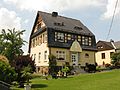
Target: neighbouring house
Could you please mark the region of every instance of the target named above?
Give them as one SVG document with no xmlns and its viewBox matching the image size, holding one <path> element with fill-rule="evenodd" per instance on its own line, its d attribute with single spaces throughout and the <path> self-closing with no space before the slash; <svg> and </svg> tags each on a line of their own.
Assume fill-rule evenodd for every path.
<svg viewBox="0 0 120 90">
<path fill-rule="evenodd" d="M 120 52 L 120 41 L 116 41 L 115 43 L 114 41 L 114 44 L 116 52 Z"/>
<path fill-rule="evenodd" d="M 97 50 L 96 45 L 95 35 L 85 26 L 81 23 L 81 21 L 74 19 L 58 15 L 58 13 L 56 12 L 49 13 L 38 11 L 33 28 L 30 36 L 29 43 L 29 52 L 32 57 L 35 61 L 37 70 L 37 72 L 43 72 L 44 70 L 48 71 L 49 64 L 49 60 L 48 56 L 50 55 L 54 55 L 57 59 L 57 66 L 60 67 L 61 67 L 67 63 L 71 66 L 85 66 L 86 63 L 93 64 L 95 64 L 95 54 Z"/>
<path fill-rule="evenodd" d="M 116 50 L 116 48 L 114 42 L 111 40 L 110 42 L 104 41 L 99 41 L 97 42 L 97 46 L 98 52 L 96 52 L 96 61 L 98 65 L 112 64 L 111 63 L 111 56 Z"/>
</svg>

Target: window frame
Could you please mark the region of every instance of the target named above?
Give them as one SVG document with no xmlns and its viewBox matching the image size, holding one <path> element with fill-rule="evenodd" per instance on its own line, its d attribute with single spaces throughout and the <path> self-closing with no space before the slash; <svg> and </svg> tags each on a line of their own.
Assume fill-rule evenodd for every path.
<svg viewBox="0 0 120 90">
<path fill-rule="evenodd" d="M 105 59 L 105 53 L 101 53 L 101 58 L 104 59 Z"/>
<path fill-rule="evenodd" d="M 64 61 L 66 59 L 66 55 L 65 51 L 56 51 L 56 56 L 57 60 L 62 61 Z"/>
<path fill-rule="evenodd" d="M 47 51 L 48 50 L 44 51 L 44 59 L 46 62 L 47 58 Z"/>
<path fill-rule="evenodd" d="M 41 57 L 41 52 L 39 52 L 38 57 L 38 63 L 40 63 Z"/>
<path fill-rule="evenodd" d="M 65 33 L 59 32 L 55 32 L 55 41 L 61 42 L 65 42 Z"/>
</svg>

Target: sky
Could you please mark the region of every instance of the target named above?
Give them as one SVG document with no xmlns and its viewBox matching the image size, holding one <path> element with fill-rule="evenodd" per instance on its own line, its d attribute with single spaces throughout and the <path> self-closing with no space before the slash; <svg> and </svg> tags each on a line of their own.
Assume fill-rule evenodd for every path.
<svg viewBox="0 0 120 90">
<path fill-rule="evenodd" d="M 113 23 L 110 34 L 109 35 L 107 39 L 107 36 L 109 31 L 110 25 L 114 10 L 116 2 L 116 0 L 0 0 L 0 33 L 2 29 L 11 29 L 16 28 L 16 30 L 26 30 L 26 31 L 22 37 L 22 38 L 28 42 L 24 47 L 23 45 L 23 49 L 26 55 L 27 53 L 30 34 L 32 30 L 35 19 L 37 12 L 38 11 L 42 11 L 51 13 L 54 11 L 58 12 L 58 14 L 64 16 L 80 20 L 86 27 L 88 27 L 95 36 L 96 38 L 96 42 L 100 40 L 105 40 L 110 41 L 110 39 L 113 39 L 115 41 L 119 41 L 120 39 L 120 0 L 118 0 L 118 2 L 117 6 Z"/>
</svg>

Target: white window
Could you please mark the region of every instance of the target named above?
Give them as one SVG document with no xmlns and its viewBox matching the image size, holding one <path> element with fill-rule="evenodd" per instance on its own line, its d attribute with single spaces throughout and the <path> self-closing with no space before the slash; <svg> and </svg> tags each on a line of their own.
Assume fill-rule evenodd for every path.
<svg viewBox="0 0 120 90">
<path fill-rule="evenodd" d="M 47 34 L 45 32 L 44 38 L 44 42 L 47 42 Z"/>
<path fill-rule="evenodd" d="M 85 37 L 85 45 L 88 45 L 88 37 Z"/>
<path fill-rule="evenodd" d="M 82 36 L 82 45 L 86 44 L 85 43 L 85 38 L 86 37 Z"/>
<path fill-rule="evenodd" d="M 34 54 L 34 60 L 36 60 L 36 54 Z"/>
<path fill-rule="evenodd" d="M 81 42 L 81 36 L 78 36 L 78 41 Z"/>
<path fill-rule="evenodd" d="M 43 41 L 42 41 L 44 44 L 44 33 L 42 36 Z"/>
<path fill-rule="evenodd" d="M 34 60 L 33 55 L 32 53 L 31 57 L 33 61 Z"/>
<path fill-rule="evenodd" d="M 72 54 L 72 62 L 76 62 L 76 54 Z"/>
<path fill-rule="evenodd" d="M 68 36 L 68 40 L 71 40 L 71 34 L 68 34 L 67 38 Z"/>
<path fill-rule="evenodd" d="M 39 52 L 38 59 L 38 63 L 40 63 L 41 56 L 41 52 Z"/>
<path fill-rule="evenodd" d="M 56 51 L 56 56 L 58 60 L 65 60 L 65 51 Z"/>
<path fill-rule="evenodd" d="M 57 32 L 59 33 L 56 34 L 55 32 L 55 41 L 64 42 L 64 33 Z"/>
<path fill-rule="evenodd" d="M 90 36 L 89 38 L 89 46 L 93 45 L 92 44 L 92 40 Z"/>
<path fill-rule="evenodd" d="M 32 43 L 33 45 L 31 46 L 35 47 L 35 39 L 35 38 L 31 40 L 33 40 Z"/>
<path fill-rule="evenodd" d="M 45 51 L 44 54 L 44 58 L 46 61 L 47 57 L 47 51 Z"/>
</svg>

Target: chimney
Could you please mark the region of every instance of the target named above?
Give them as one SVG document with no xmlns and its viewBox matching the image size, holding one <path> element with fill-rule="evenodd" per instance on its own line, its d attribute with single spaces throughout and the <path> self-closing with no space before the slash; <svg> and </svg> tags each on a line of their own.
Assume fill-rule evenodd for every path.
<svg viewBox="0 0 120 90">
<path fill-rule="evenodd" d="M 52 16 L 55 17 L 59 16 L 58 15 L 58 12 L 52 12 Z"/>
<path fill-rule="evenodd" d="M 114 43 L 114 40 L 113 41 L 111 38 L 110 43 L 113 45 L 114 49 L 116 49 L 116 47 Z"/>
<path fill-rule="evenodd" d="M 111 40 L 109 41 L 114 43 L 114 40 L 110 39 Z"/>
</svg>

